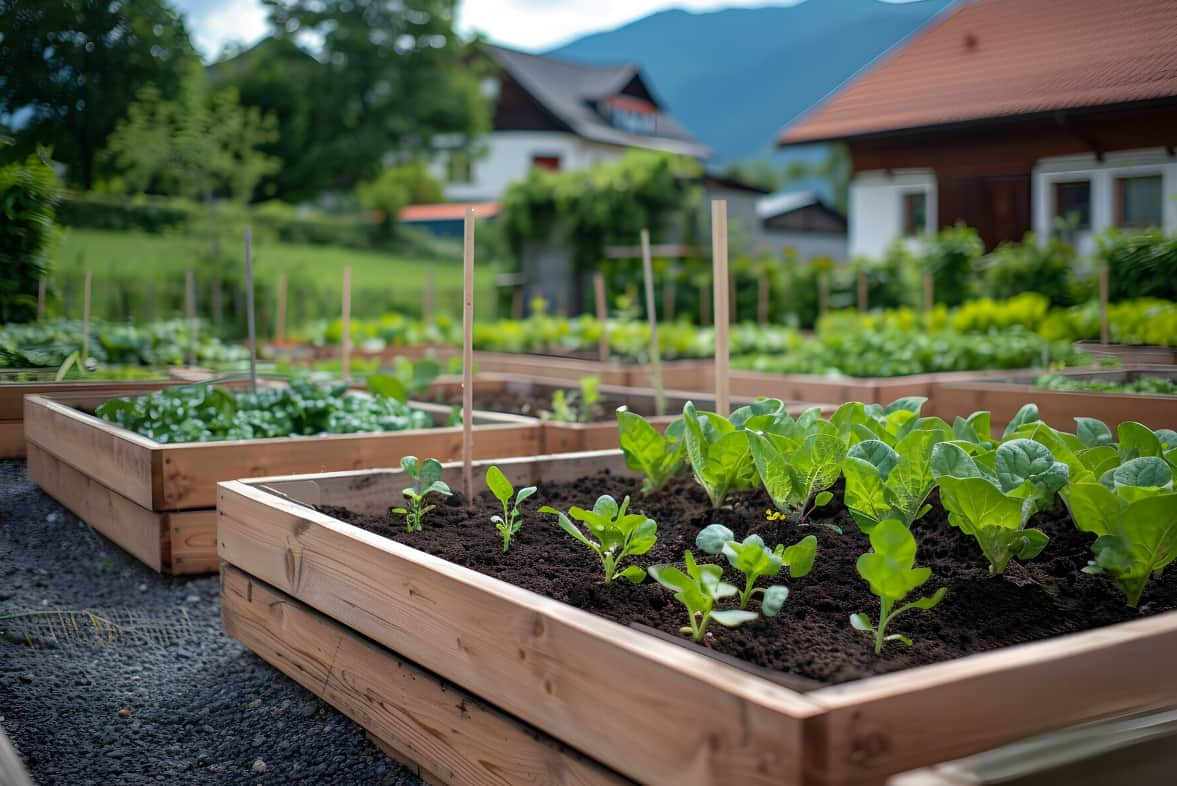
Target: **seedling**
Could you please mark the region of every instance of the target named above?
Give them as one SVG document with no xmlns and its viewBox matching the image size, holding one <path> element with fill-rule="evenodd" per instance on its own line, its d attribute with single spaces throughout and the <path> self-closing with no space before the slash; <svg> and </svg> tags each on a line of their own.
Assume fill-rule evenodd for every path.
<svg viewBox="0 0 1177 786">
<path fill-rule="evenodd" d="M 650 575 L 663 586 L 675 592 L 674 598 L 686 607 L 690 624 L 680 629 L 682 633 L 689 634 L 696 643 L 704 639 L 709 622 L 713 620 L 727 627 L 733 627 L 757 618 L 757 613 L 741 609 L 714 610 L 718 601 L 738 594 L 738 587 L 722 581 L 722 567 L 710 564 L 698 565 L 690 550 L 684 552 L 685 573 L 670 565 L 655 565 L 650 568 Z"/>
<path fill-rule="evenodd" d="M 850 615 L 850 623 L 855 629 L 873 633 L 875 641 L 874 652 L 879 655 L 885 642 L 898 641 L 910 647 L 912 640 L 903 634 L 886 634 L 886 628 L 895 617 L 911 609 L 929 610 L 939 604 L 946 594 L 947 588 L 942 587 L 933 594 L 896 608 L 895 604 L 903 600 L 909 593 L 926 583 L 931 576 L 931 568 L 915 568 L 916 542 L 910 531 L 900 521 L 889 520 L 878 523 L 870 532 L 871 552 L 861 555 L 856 564 L 858 574 L 869 583 L 871 592 L 880 598 L 880 616 L 876 626 L 864 612 Z"/>
<path fill-rule="evenodd" d="M 569 423 L 591 422 L 593 409 L 599 400 L 599 378 L 595 376 L 587 376 L 579 379 L 579 391 L 567 392 L 563 390 L 558 390 L 553 393 L 552 404 L 552 411 L 541 413 L 545 417 L 555 421 Z"/>
<path fill-rule="evenodd" d="M 368 375 L 367 386 L 373 392 L 405 403 L 411 396 L 423 393 L 427 390 L 441 371 L 440 364 L 436 361 L 428 358 L 419 360 L 415 363 L 405 356 L 396 356 L 394 363 L 394 374 L 379 373 Z"/>
<path fill-rule="evenodd" d="M 696 545 L 708 554 L 723 554 L 734 568 L 745 575 L 745 587 L 739 594 L 739 606 L 744 610 L 755 593 L 763 594 L 762 611 L 768 617 L 776 616 L 788 595 L 788 588 L 782 585 L 773 585 L 766 588 L 754 587 L 760 578 L 775 578 L 787 564 L 791 578 L 800 578 L 808 574 L 812 568 L 817 548 L 817 538 L 810 534 L 797 543 L 787 548 L 781 543 L 772 550 L 768 549 L 759 535 L 750 534 L 742 542 L 736 541 L 731 530 L 722 524 L 711 524 L 700 532 L 696 539 Z"/>
<path fill-rule="evenodd" d="M 647 493 L 658 489 L 682 470 L 685 453 L 685 444 L 682 438 L 684 422 L 680 419 L 671 423 L 664 435 L 642 417 L 622 407 L 617 410 L 620 447 L 625 457 L 626 465 L 644 476 L 642 492 Z"/>
<path fill-rule="evenodd" d="M 635 564 L 618 571 L 622 559 L 647 553 L 655 545 L 657 528 L 656 521 L 641 514 L 627 514 L 630 498 L 626 496 L 619 507 L 614 497 L 603 495 L 597 499 L 592 511 L 573 506 L 567 515 L 551 506 L 541 507 L 540 512 L 556 515 L 559 526 L 567 533 L 585 545 L 602 560 L 606 584 L 619 576 L 635 584 L 642 582 L 647 572 Z M 588 530 L 590 537 L 574 524 L 569 517 L 583 523 Z"/>
<path fill-rule="evenodd" d="M 424 504 L 425 498 L 431 493 L 437 493 L 449 497 L 452 493 L 450 486 L 441 480 L 442 464 L 435 459 L 426 459 L 420 462 L 416 456 L 406 456 L 401 459 L 401 465 L 407 475 L 415 481 L 413 486 L 403 489 L 402 493 L 408 500 L 407 507 L 392 508 L 391 513 L 405 516 L 406 532 L 421 532 L 424 515 L 437 506 L 432 504 Z"/>
<path fill-rule="evenodd" d="M 514 488 L 503 472 L 497 466 L 491 465 L 486 472 L 486 484 L 494 496 L 499 500 L 503 507 L 503 514 L 492 516 L 491 520 L 503 537 L 503 551 L 508 552 L 511 537 L 518 532 L 522 524 L 522 516 L 519 507 L 522 502 L 537 492 L 537 487 L 531 486 L 522 488 L 516 493 Z M 512 505 L 512 495 L 514 500 Z"/>
</svg>

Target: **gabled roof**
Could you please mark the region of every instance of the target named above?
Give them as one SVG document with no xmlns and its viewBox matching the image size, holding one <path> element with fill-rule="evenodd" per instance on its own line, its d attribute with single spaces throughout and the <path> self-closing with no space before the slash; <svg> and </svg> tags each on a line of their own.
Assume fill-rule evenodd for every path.
<svg viewBox="0 0 1177 786">
<path fill-rule="evenodd" d="M 936 21 L 866 71 L 777 137 L 780 145 L 872 136 L 967 122 L 1118 105 L 1177 97 L 1177 0 L 971 0 Z"/>
<path fill-rule="evenodd" d="M 828 210 L 840 216 L 839 212 L 825 203 L 815 191 L 796 191 L 794 192 L 779 192 L 765 197 L 757 201 L 757 215 L 763 219 L 790 213 L 803 208 L 816 205 Z"/>
<path fill-rule="evenodd" d="M 663 150 L 699 158 L 710 156 L 710 150 L 674 121 L 655 98 L 651 103 L 656 112 L 656 135 L 630 133 L 614 127 L 594 108 L 594 103 L 616 96 L 635 79 L 639 79 L 652 97 L 653 92 L 642 78 L 640 70 L 635 64 L 591 66 L 554 58 L 525 53 L 488 44 L 485 49 L 498 65 L 568 130 L 586 139 L 603 143 Z"/>
</svg>

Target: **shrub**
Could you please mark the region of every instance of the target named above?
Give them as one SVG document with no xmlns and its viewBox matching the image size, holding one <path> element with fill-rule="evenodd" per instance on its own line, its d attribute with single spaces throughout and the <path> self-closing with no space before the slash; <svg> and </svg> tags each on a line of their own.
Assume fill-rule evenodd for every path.
<svg viewBox="0 0 1177 786">
<path fill-rule="evenodd" d="M 180 199 L 154 199 L 98 196 L 93 194 L 70 194 L 63 197 L 58 209 L 58 221 L 64 226 L 79 228 L 119 231 L 140 231 L 150 233 L 161 233 L 168 230 L 178 230 L 186 228 L 200 209 L 196 204 Z"/>
<path fill-rule="evenodd" d="M 961 222 L 952 227 L 944 229 L 928 242 L 923 261 L 923 269 L 932 273 L 935 287 L 934 295 L 936 302 L 952 306 L 962 303 L 970 294 L 975 264 L 982 254 L 983 245 L 976 231 Z"/>
<path fill-rule="evenodd" d="M 47 273 L 48 265 L 45 254 L 53 234 L 57 192 L 56 179 L 50 166 L 38 155 L 32 155 L 24 163 L 16 163 L 0 168 L 0 294 L 0 323 L 30 322 L 36 319 L 39 278 Z"/>
<path fill-rule="evenodd" d="M 1116 301 L 1131 298 L 1158 298 L 1177 301 L 1177 235 L 1167 237 L 1157 229 L 1129 232 L 1112 229 L 1097 238 L 1099 259 L 1109 267 L 1109 300 Z"/>
<path fill-rule="evenodd" d="M 985 258 L 984 283 L 988 296 L 998 299 L 1012 298 L 1022 293 L 1037 293 L 1045 297 L 1051 306 L 1068 306 L 1073 302 L 1070 287 L 1070 277 L 1075 258 L 1074 248 L 1054 237 L 1041 246 L 1033 233 L 1026 233 L 1022 243 L 1004 243 Z"/>
</svg>

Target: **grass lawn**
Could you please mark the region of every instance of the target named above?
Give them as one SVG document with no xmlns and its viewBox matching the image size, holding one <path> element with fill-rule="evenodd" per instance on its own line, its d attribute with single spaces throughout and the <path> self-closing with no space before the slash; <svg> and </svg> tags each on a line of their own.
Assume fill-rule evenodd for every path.
<svg viewBox="0 0 1177 786">
<path fill-rule="evenodd" d="M 211 317 L 213 280 L 220 279 L 225 313 L 233 309 L 233 297 L 240 299 L 239 285 L 244 277 L 244 243 L 222 243 L 220 263 L 208 261 L 209 239 L 190 235 L 64 229 L 51 255 L 50 285 L 53 296 L 49 313 L 81 318 L 84 271 L 93 272 L 92 309 L 94 319 L 158 319 L 183 314 L 185 271 L 196 270 L 198 312 Z M 352 267 L 352 310 L 355 317 L 373 317 L 393 310 L 419 316 L 430 264 L 435 268 L 436 291 L 435 312 L 460 317 L 462 274 L 460 256 L 432 263 L 375 251 L 255 240 L 253 250 L 258 322 L 273 318 L 279 274 L 288 275 L 287 325 L 289 329 L 312 320 L 340 315 L 343 268 Z M 476 304 L 493 305 L 496 263 L 488 262 L 476 267 Z"/>
</svg>

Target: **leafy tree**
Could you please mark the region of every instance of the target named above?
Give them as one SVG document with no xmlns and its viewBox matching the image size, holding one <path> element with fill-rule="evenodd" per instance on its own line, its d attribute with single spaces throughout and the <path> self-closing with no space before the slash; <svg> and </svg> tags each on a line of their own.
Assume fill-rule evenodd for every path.
<svg viewBox="0 0 1177 786">
<path fill-rule="evenodd" d="M 173 98 L 169 98 L 153 85 L 144 87 L 111 137 L 103 158 L 119 173 L 127 191 L 134 193 L 154 193 L 207 199 L 216 193 L 247 201 L 260 177 L 276 169 L 277 162 L 259 151 L 257 146 L 274 138 L 273 120 L 261 116 L 259 110 L 241 108 L 233 88 L 207 92 L 203 68 L 193 65 Z"/>
<path fill-rule="evenodd" d="M 423 162 L 414 161 L 401 165 L 388 167 L 374 181 L 358 184 L 356 191 L 361 204 L 367 209 L 383 213 L 383 226 L 391 232 L 399 212 L 405 205 L 443 202 L 443 191 L 439 182 L 431 175 Z"/>
<path fill-rule="evenodd" d="M 140 90 L 150 82 L 166 95 L 177 89 L 189 65 L 197 61 L 181 17 L 163 0 L 0 0 L 0 115 L 18 116 L 15 153 L 28 152 L 38 144 L 52 146 L 54 158 L 67 165 L 69 180 L 89 189 L 96 178 L 95 157 Z"/>
<path fill-rule="evenodd" d="M 40 277 L 47 273 L 48 265 L 45 254 L 54 230 L 54 209 L 57 197 L 57 184 L 52 168 L 38 155 L 32 155 L 25 161 L 0 168 L 0 324 L 33 321 L 36 317 L 37 291 Z"/>
<path fill-rule="evenodd" d="M 384 155 L 390 151 L 427 154 L 440 142 L 475 136 L 489 127 L 489 114 L 476 74 L 465 66 L 466 48 L 454 31 L 456 0 L 407 0 L 395 3 L 384 0 L 265 0 L 273 27 L 278 36 L 308 38 L 322 42 L 315 54 L 322 66 L 321 81 L 316 83 L 315 99 L 318 105 L 313 136 L 318 171 L 331 174 L 333 187 L 350 187 L 379 173 Z"/>
</svg>

